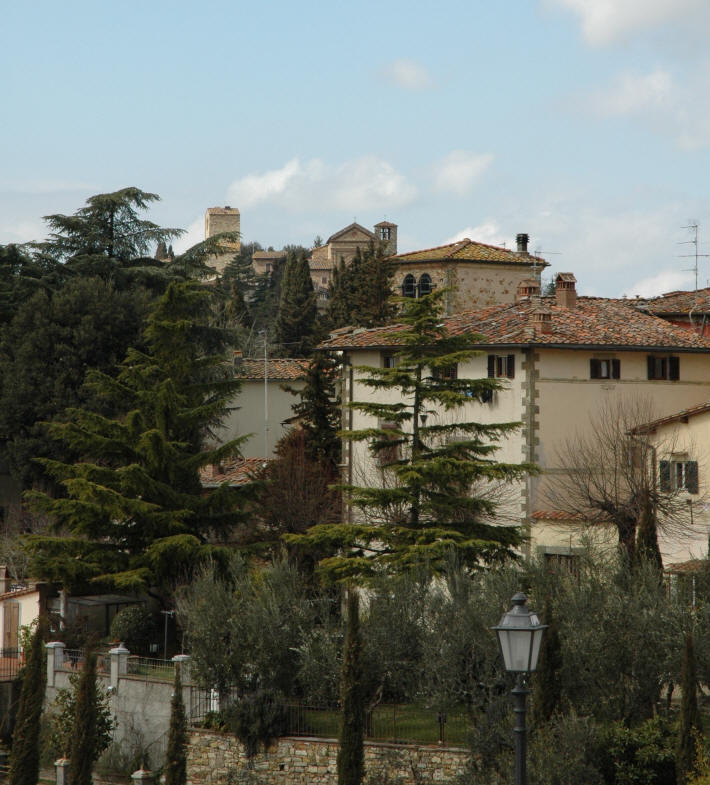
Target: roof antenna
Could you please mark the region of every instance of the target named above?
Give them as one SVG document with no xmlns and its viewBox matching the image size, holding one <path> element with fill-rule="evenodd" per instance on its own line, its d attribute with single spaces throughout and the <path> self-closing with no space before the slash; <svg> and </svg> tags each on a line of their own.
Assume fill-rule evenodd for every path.
<svg viewBox="0 0 710 785">
<path fill-rule="evenodd" d="M 698 254 L 698 231 L 699 225 L 697 221 L 690 220 L 688 225 L 680 228 L 692 230 L 693 234 L 693 239 L 686 241 L 681 241 L 676 244 L 690 244 L 694 245 L 694 253 L 683 255 L 678 255 L 682 258 L 694 258 L 695 262 L 693 267 L 682 270 L 685 271 L 694 272 L 695 280 L 695 291 L 698 292 L 698 277 L 699 273 L 698 264 L 699 257 L 708 257 L 710 254 Z"/>
</svg>

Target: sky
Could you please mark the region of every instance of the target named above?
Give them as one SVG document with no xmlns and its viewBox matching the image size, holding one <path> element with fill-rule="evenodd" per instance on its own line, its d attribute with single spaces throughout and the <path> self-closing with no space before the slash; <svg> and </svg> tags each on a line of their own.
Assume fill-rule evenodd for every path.
<svg viewBox="0 0 710 785">
<path fill-rule="evenodd" d="M 243 239 L 278 248 L 289 242 L 310 246 L 317 235 L 325 238 L 355 220 L 369 228 L 383 219 L 398 223 L 399 251 L 427 248 L 464 237 L 514 248 L 517 232 L 530 234 L 530 248 L 549 260 L 549 272 L 574 272 L 582 295 L 645 296 L 695 286 L 693 224 L 698 224 L 698 285 L 710 286 L 710 208 L 710 54 L 705 41 L 710 19 L 708 0 L 442 0 L 314 1 L 164 0 L 114 2 L 37 0 L 3 4 L 0 55 L 0 244 L 42 240 L 47 234 L 42 215 L 75 212 L 90 195 L 133 185 L 162 197 L 146 216 L 162 226 L 185 228 L 177 250 L 203 239 L 205 208 L 228 205 L 240 208 Z"/>
</svg>

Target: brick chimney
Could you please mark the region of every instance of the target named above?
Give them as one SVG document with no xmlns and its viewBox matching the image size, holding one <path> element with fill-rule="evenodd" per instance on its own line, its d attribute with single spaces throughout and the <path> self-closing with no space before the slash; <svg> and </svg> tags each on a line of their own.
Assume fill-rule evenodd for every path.
<svg viewBox="0 0 710 785">
<path fill-rule="evenodd" d="M 556 277 L 555 281 L 556 297 L 556 304 L 561 307 L 571 309 L 576 307 L 577 300 L 576 283 L 576 277 L 571 273 L 559 273 Z"/>
<path fill-rule="evenodd" d="M 540 306 L 531 311 L 530 320 L 536 334 L 548 334 L 552 332 L 552 314 L 549 308 L 545 306 Z"/>
<path fill-rule="evenodd" d="M 516 235 L 517 253 L 522 254 L 528 254 L 528 249 L 529 235 L 526 233 L 519 233 Z"/>
<path fill-rule="evenodd" d="M 518 302 L 540 296 L 540 284 L 535 278 L 529 278 L 521 281 L 518 286 L 516 294 L 516 302 Z"/>
</svg>

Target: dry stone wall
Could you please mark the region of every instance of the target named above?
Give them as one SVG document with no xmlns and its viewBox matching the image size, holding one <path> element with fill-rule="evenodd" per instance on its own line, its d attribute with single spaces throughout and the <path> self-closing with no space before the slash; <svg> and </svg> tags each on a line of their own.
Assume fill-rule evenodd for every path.
<svg viewBox="0 0 710 785">
<path fill-rule="evenodd" d="M 242 745 L 233 736 L 211 731 L 194 731 L 191 736 L 188 752 L 188 785 L 337 785 L 337 741 L 296 738 L 281 738 L 265 753 L 259 753 L 249 764 Z M 449 783 L 464 774 L 468 755 L 465 749 L 380 744 L 365 742 L 366 775 L 371 777 L 381 775 L 381 779 L 395 785 L 423 785 L 427 783 Z"/>
</svg>

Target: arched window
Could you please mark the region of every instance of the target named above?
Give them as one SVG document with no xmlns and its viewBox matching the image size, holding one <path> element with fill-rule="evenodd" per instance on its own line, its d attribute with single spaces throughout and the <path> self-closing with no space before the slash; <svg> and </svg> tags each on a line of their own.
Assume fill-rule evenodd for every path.
<svg viewBox="0 0 710 785">
<path fill-rule="evenodd" d="M 432 284 L 431 277 L 425 273 L 420 278 L 418 284 L 418 296 L 421 297 L 430 294 L 432 290 Z"/>
<path fill-rule="evenodd" d="M 412 274 L 408 274 L 404 279 L 402 286 L 402 292 L 404 297 L 416 297 L 416 282 L 414 277 Z"/>
</svg>

